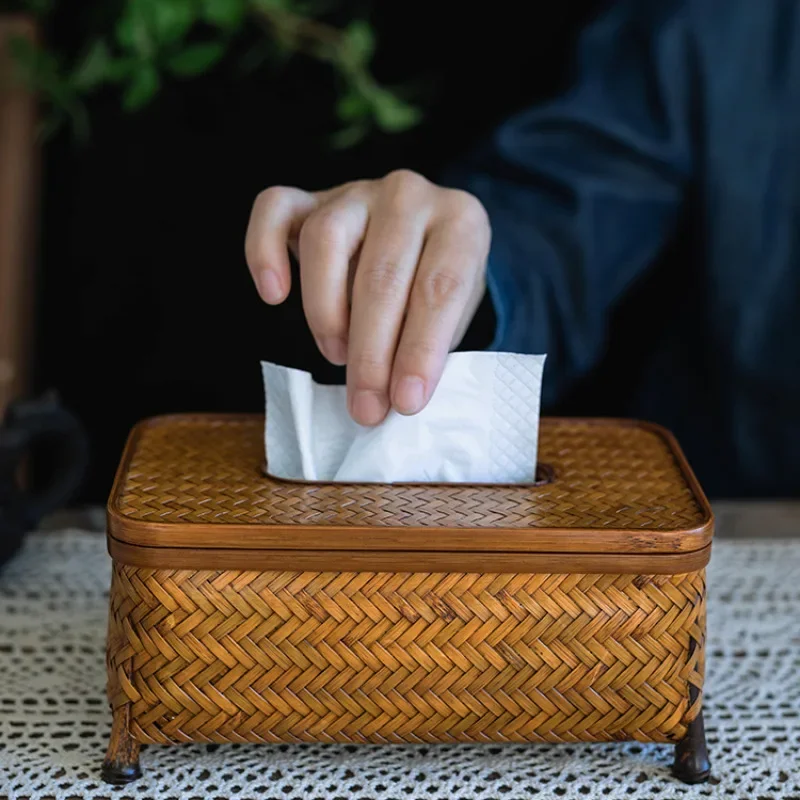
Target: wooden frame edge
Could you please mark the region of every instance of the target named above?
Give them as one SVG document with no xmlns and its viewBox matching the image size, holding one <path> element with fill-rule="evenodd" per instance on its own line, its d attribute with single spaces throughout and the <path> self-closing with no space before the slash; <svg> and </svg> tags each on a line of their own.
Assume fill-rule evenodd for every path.
<svg viewBox="0 0 800 800">
<path fill-rule="evenodd" d="M 201 570 L 363 572 L 446 572 L 469 573 L 606 574 L 673 575 L 695 572 L 704 568 L 710 560 L 711 545 L 689 553 L 660 555 L 622 554 L 551 553 L 440 551 L 298 550 L 200 549 L 140 546 L 120 541 L 109 534 L 107 538 L 109 554 L 116 563 L 133 567 L 150 569 Z"/>
</svg>

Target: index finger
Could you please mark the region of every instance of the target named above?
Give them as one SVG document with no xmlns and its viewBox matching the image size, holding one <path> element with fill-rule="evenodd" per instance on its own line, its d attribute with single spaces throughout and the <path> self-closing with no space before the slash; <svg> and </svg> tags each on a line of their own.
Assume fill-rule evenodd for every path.
<svg viewBox="0 0 800 800">
<path fill-rule="evenodd" d="M 319 201 L 313 194 L 291 187 L 271 187 L 257 196 L 252 209 L 245 240 L 245 254 L 248 267 L 261 297 L 266 302 L 272 304 L 281 303 L 289 293 L 291 282 L 291 275 L 289 259 L 289 244 L 299 231 L 303 222 Z"/>
</svg>

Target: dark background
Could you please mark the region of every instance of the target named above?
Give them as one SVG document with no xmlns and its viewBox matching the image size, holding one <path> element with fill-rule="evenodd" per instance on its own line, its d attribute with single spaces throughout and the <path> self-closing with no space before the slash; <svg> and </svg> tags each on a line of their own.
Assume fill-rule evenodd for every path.
<svg viewBox="0 0 800 800">
<path fill-rule="evenodd" d="M 90 106 L 93 129 L 88 145 L 77 145 L 64 133 L 47 145 L 44 162 L 37 379 L 40 388 L 54 387 L 87 427 L 91 438 L 92 468 L 79 502 L 104 502 L 127 431 L 138 420 L 150 414 L 192 411 L 257 411 L 263 409 L 260 358 L 312 370 L 319 380 L 332 381 L 342 376 L 319 357 L 304 322 L 296 291 L 283 307 L 269 308 L 259 302 L 243 260 L 243 240 L 251 204 L 258 191 L 274 183 L 317 189 L 360 177 L 378 177 L 399 166 L 416 169 L 431 177 L 509 114 L 558 90 L 569 77 L 576 34 L 607 3 L 593 0 L 554 4 L 503 2 L 449 5 L 452 14 L 431 14 L 431 4 L 414 0 L 353 5 L 353 15 L 366 11 L 379 36 L 375 72 L 385 84 L 416 82 L 428 114 L 423 125 L 404 135 L 376 135 L 350 151 L 331 150 L 327 140 L 338 124 L 334 116 L 336 86 L 330 69 L 299 56 L 278 72 L 268 67 L 243 76 L 234 58 L 203 78 L 166 84 L 153 106 L 132 116 L 121 112 L 116 93 L 100 95 Z M 558 411 L 617 412 L 622 381 L 594 378 L 604 393 L 580 391 Z M 45 34 L 64 52 L 77 46 L 90 19 L 65 12 Z M 644 340 L 632 336 L 640 352 L 624 354 L 627 365 L 644 356 Z M 614 328 L 637 324 L 623 308 Z M 488 316 L 478 322 L 475 342 L 487 335 Z M 613 374 L 613 362 L 600 369 Z"/>
</svg>

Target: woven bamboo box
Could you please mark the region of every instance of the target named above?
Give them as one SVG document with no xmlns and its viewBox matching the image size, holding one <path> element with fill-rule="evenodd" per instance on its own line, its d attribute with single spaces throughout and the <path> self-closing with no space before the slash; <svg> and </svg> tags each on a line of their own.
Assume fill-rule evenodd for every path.
<svg viewBox="0 0 800 800">
<path fill-rule="evenodd" d="M 672 436 L 656 426 L 628 421 L 543 419 L 539 436 L 540 478 L 535 486 L 323 484 L 274 480 L 264 474 L 263 417 L 190 415 L 147 420 L 132 431 L 108 505 L 108 547 L 113 560 L 107 660 L 113 731 L 102 775 L 113 784 L 138 778 L 140 743 L 169 745 L 187 742 L 565 742 L 627 740 L 676 744 L 675 773 L 686 782 L 703 781 L 709 773 L 701 714 L 705 632 L 705 569 L 709 557 L 714 520 L 707 501 Z"/>
</svg>

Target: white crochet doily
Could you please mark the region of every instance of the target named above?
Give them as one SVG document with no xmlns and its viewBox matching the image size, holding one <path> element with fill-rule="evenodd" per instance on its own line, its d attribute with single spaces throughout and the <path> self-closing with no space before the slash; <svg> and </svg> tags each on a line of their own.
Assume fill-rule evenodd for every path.
<svg viewBox="0 0 800 800">
<path fill-rule="evenodd" d="M 98 780 L 109 730 L 110 717 L 104 694 L 104 646 L 109 563 L 102 535 L 75 531 L 29 535 L 23 553 L 0 574 L 0 797 L 16 800 L 123 798 L 309 800 L 412 798 L 470 800 L 627 798 L 631 800 L 706 797 L 736 800 L 800 800 L 800 541 L 716 542 L 711 565 L 706 720 L 713 767 L 711 783 L 687 788 L 669 777 L 672 747 L 623 744 L 570 746 L 207 746 L 147 747 L 142 753 L 143 778 L 125 789 L 112 790 Z"/>
</svg>

